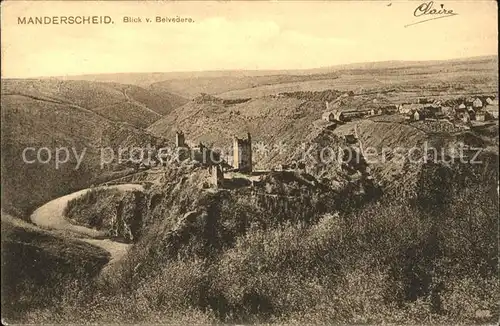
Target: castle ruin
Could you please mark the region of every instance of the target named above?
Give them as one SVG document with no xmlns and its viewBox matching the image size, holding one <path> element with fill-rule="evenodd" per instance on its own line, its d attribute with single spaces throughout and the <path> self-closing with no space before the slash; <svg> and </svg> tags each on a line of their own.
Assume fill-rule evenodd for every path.
<svg viewBox="0 0 500 326">
<path fill-rule="evenodd" d="M 185 142 L 185 137 L 183 132 L 181 131 L 177 131 L 176 134 L 176 146 L 177 156 L 180 162 L 181 161 L 182 161 L 188 158 L 189 158 L 189 149 Z"/>
<path fill-rule="evenodd" d="M 233 138 L 233 167 L 240 172 L 245 173 L 252 173 L 252 153 L 251 136 L 249 132 L 247 135 L 247 139 L 240 139 L 236 137 Z"/>
<path fill-rule="evenodd" d="M 183 132 L 181 131 L 177 131 L 176 134 L 176 147 L 185 147 L 185 137 Z"/>
</svg>

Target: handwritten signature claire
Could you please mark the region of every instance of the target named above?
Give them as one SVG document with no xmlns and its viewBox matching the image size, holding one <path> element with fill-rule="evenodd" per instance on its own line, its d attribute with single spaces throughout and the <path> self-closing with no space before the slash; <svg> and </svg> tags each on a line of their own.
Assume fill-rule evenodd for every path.
<svg viewBox="0 0 500 326">
<path fill-rule="evenodd" d="M 417 22 L 406 25 L 404 26 L 406 27 L 418 24 L 429 21 L 443 18 L 450 17 L 457 15 L 452 9 L 448 9 L 444 7 L 444 4 L 440 4 L 440 8 L 438 9 L 434 8 L 434 4 L 434 1 L 425 2 L 416 7 L 413 14 L 416 17 L 426 18 Z"/>
</svg>

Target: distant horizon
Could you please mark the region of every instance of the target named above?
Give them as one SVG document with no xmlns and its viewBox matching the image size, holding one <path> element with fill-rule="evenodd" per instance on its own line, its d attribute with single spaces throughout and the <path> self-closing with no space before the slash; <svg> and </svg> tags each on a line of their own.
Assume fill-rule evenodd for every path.
<svg viewBox="0 0 500 326">
<path fill-rule="evenodd" d="M 411 1 L 341 1 L 281 2 L 277 1 L 199 2 L 192 1 L 184 2 L 55 2 L 45 1 L 35 2 L 9 1 L 2 3 L 2 76 L 16 78 L 95 75 L 126 73 L 182 72 L 263 71 L 292 71 L 326 69 L 333 66 L 398 61 L 408 62 L 453 60 L 484 56 L 498 56 L 497 2 L 489 0 L 473 2 L 461 1 L 424 2 L 453 12 L 452 16 L 434 15 L 414 15 L 421 2 Z M 75 21 L 75 16 L 81 22 L 83 17 L 95 17 L 95 23 L 58 23 L 60 21 Z"/>
<path fill-rule="evenodd" d="M 344 69 L 343 66 L 352 66 L 368 64 L 398 63 L 407 64 L 441 62 L 462 61 L 486 58 L 495 58 L 498 60 L 498 54 L 487 54 L 468 57 L 461 57 L 446 59 L 413 60 L 399 60 L 397 59 L 391 60 L 357 62 L 345 63 L 337 64 L 329 66 L 325 66 L 301 69 L 294 68 L 284 69 L 261 69 L 257 70 L 241 69 L 202 70 L 190 70 L 168 71 L 143 71 L 117 72 L 95 73 L 87 73 L 71 75 L 52 75 L 28 77 L 6 77 L 2 76 L 2 79 L 35 79 L 58 78 L 93 76 L 137 74 L 178 74 L 201 73 L 248 72 L 253 72 L 257 73 L 261 72 L 266 73 L 279 72 L 283 73 L 288 72 L 300 72 L 305 73 L 308 71 L 333 69 L 331 72 L 333 72 Z M 312 74 L 326 74 L 329 72 L 318 72 Z M 371 68 L 353 68 L 356 69 L 373 69 Z"/>
</svg>

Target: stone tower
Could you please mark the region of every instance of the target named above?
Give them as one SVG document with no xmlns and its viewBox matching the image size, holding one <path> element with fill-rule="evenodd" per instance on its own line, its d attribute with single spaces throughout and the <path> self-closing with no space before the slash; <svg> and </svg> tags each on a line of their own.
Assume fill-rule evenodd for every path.
<svg viewBox="0 0 500 326">
<path fill-rule="evenodd" d="M 224 177 L 224 175 L 222 169 L 220 165 L 212 165 L 211 167 L 210 165 L 211 173 L 211 182 L 213 187 L 215 188 L 219 188 L 223 187 Z"/>
<path fill-rule="evenodd" d="M 176 147 L 185 147 L 185 140 L 184 133 L 181 131 L 177 131 L 176 134 Z"/>
<path fill-rule="evenodd" d="M 247 135 L 247 139 L 240 139 L 236 137 L 233 138 L 233 167 L 240 172 L 245 173 L 252 173 L 252 151 L 251 136 L 249 132 Z"/>
</svg>

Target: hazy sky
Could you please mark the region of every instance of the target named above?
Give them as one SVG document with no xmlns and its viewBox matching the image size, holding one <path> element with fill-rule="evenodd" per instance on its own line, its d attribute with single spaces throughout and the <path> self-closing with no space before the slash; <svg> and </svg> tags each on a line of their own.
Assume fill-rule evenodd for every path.
<svg viewBox="0 0 500 326">
<path fill-rule="evenodd" d="M 209 2 L 166 2 L 160 1 L 138 2 L 32 2 L 10 1 L 2 2 L 2 76 L 7 77 L 24 77 L 125 72 L 156 72 L 234 69 L 297 69 L 321 67 L 348 63 L 393 60 L 433 60 L 497 54 L 497 5 L 495 1 L 436 1 L 433 6 L 439 10 L 441 5 L 459 15 L 404 27 L 425 18 L 413 16 L 414 9 L 423 1 L 335 1 Z M 18 16 L 55 16 L 60 15 L 110 15 L 115 23 L 110 25 L 18 25 Z M 154 22 L 156 16 L 167 17 L 191 17 L 196 22 L 180 24 Z M 122 23 L 125 16 L 142 17 L 142 23 Z M 153 19 L 151 23 L 144 22 L 147 17 Z"/>
</svg>

